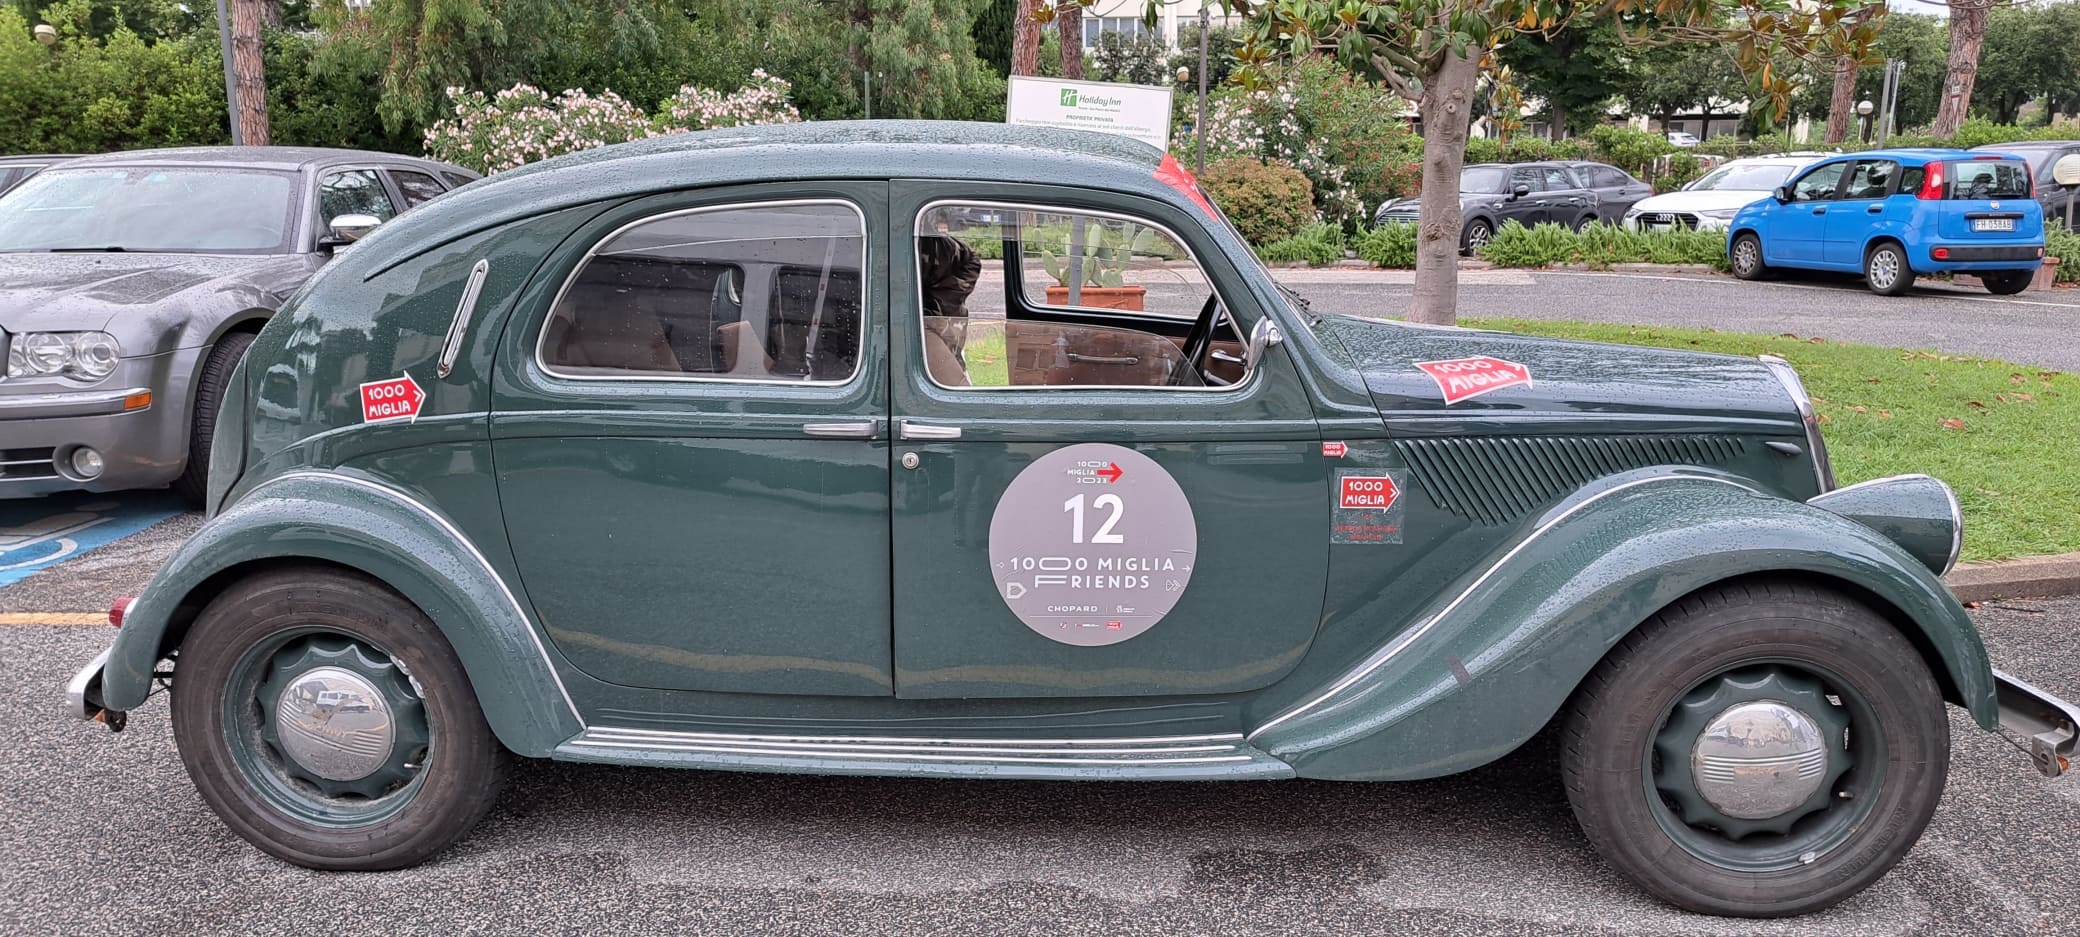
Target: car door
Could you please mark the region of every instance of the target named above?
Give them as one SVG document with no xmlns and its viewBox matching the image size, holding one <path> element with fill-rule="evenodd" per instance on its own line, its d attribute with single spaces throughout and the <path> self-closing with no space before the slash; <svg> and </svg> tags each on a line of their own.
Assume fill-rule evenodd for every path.
<svg viewBox="0 0 2080 937">
<path fill-rule="evenodd" d="M 1861 269 L 1864 248 L 1873 230 L 1889 222 L 1904 223 L 1913 205 L 1893 205 L 1891 196 L 1899 190 L 1900 166 L 1896 161 L 1884 159 L 1861 159 L 1850 164 L 1838 196 L 1824 217 L 1824 240 L 1821 259 L 1827 265 L 1850 270 Z"/>
<path fill-rule="evenodd" d="M 1496 209 L 1502 220 L 1515 220 L 1526 228 L 1550 219 L 1547 201 L 1544 197 L 1545 181 L 1544 173 L 1536 166 L 1523 165 L 1512 167 L 1504 189 L 1505 197 Z M 1528 192 L 1520 196 L 1515 194 L 1520 187 L 1528 188 Z"/>
<path fill-rule="evenodd" d="M 1558 165 L 1543 166 L 1544 190 L 1539 197 L 1546 199 L 1549 220 L 1574 228 L 1579 228 L 1587 216 L 1595 214 L 1598 202 L 1595 193 L 1578 180 L 1568 168 Z"/>
<path fill-rule="evenodd" d="M 897 466 L 892 483 L 896 686 L 905 698 L 1114 697 L 1234 693 L 1268 685 L 1296 665 L 1314 637 L 1323 604 L 1330 504 L 1319 431 L 1295 367 L 1280 348 L 1247 365 L 1240 336 L 1270 316 L 1242 275 L 1206 236 L 1201 218 L 1144 198 L 1035 186 L 899 181 L 891 184 L 890 257 L 918 256 L 916 264 L 892 260 L 891 380 Z M 1216 329 L 1207 378 L 1179 364 L 1185 342 L 1211 294 L 1234 320 Z"/>
<path fill-rule="evenodd" d="M 1772 198 L 1762 236 L 1765 260 L 1770 263 L 1811 265 L 1821 261 L 1827 218 L 1848 162 L 1830 162 L 1811 168 L 1796 178 L 1789 186 L 1791 199 L 1782 203 Z"/>
<path fill-rule="evenodd" d="M 490 421 L 498 494 L 521 582 L 549 636 L 574 665 L 602 681 L 633 687 L 773 694 L 886 696 L 892 693 L 886 361 L 881 333 L 886 292 L 876 227 L 885 216 L 886 182 L 802 183 L 676 192 L 617 206 L 570 237 L 544 267 L 502 339 Z"/>
<path fill-rule="evenodd" d="M 1599 203 L 1599 216 L 1607 220 L 1619 219 L 1637 203 L 1653 194 L 1651 186 L 1633 177 L 1625 171 L 1609 166 L 1595 166 L 1588 169 L 1598 183 L 1596 187 Z"/>
</svg>

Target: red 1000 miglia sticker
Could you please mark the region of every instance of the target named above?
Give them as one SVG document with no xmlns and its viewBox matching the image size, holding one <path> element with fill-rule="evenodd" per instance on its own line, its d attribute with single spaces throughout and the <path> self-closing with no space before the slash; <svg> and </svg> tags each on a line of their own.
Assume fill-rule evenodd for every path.
<svg viewBox="0 0 2080 937">
<path fill-rule="evenodd" d="M 1419 362 L 1415 366 L 1433 378 L 1439 386 L 1444 404 L 1450 405 L 1490 392 L 1513 386 L 1532 386 L 1532 379 L 1527 366 L 1497 358 L 1482 356 L 1440 361 Z"/>
</svg>

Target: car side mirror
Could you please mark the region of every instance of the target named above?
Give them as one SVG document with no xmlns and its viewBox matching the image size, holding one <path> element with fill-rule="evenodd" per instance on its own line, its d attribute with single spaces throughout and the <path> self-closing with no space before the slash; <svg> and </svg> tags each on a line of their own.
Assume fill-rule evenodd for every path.
<svg viewBox="0 0 2080 937">
<path fill-rule="evenodd" d="M 371 215 L 350 213 L 334 217 L 329 222 L 329 235 L 321 239 L 321 246 L 336 247 L 350 244 L 361 239 L 381 224 L 381 220 Z"/>
<path fill-rule="evenodd" d="M 1788 203 L 1793 200 L 1792 189 L 1788 186 L 1779 186 L 1774 191 L 1773 195 L 1776 200 L 1781 203 Z"/>
<path fill-rule="evenodd" d="M 1511 200 L 1519 199 L 1528 196 L 1531 192 L 1531 187 L 1526 184 L 1518 184 L 1512 189 Z"/>
<path fill-rule="evenodd" d="M 1256 367 L 1262 360 L 1269 348 L 1282 344 L 1283 339 L 1281 330 L 1268 318 L 1258 320 L 1253 327 L 1249 337 L 1247 362 L 1250 367 Z"/>
</svg>

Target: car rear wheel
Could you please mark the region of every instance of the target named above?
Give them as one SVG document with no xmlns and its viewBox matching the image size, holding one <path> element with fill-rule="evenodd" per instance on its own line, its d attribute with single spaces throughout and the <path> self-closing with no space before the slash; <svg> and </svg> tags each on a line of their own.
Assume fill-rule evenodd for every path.
<svg viewBox="0 0 2080 937">
<path fill-rule="evenodd" d="M 1492 240 L 1494 230 L 1491 224 L 1485 220 L 1477 219 L 1466 226 L 1465 243 L 1462 253 L 1471 254 L 1477 254 L 1479 250 Z"/>
<path fill-rule="evenodd" d="M 1645 890 L 1677 906 L 1702 913 L 1756 917 L 1792 916 L 1829 907 L 1881 878 L 1916 843 L 1942 796 L 1949 750 L 1948 724 L 1940 691 L 1917 651 L 1886 619 L 1840 594 L 1801 585 L 1770 583 L 1726 586 L 1695 595 L 1658 614 L 1621 642 L 1580 688 L 1566 718 L 1561 762 L 1569 800 L 1587 838 L 1612 866 Z"/>
<path fill-rule="evenodd" d="M 1578 219 L 1573 229 L 1578 233 L 1599 222 L 1599 220 L 1595 214 L 1585 214 Z"/>
<path fill-rule="evenodd" d="M 190 439 L 185 467 L 172 486 L 176 493 L 197 507 L 204 504 L 207 496 L 207 479 L 213 438 L 221 405 L 232 374 L 255 339 L 254 333 L 233 332 L 220 337 L 206 359 L 198 382 L 190 425 Z"/>
<path fill-rule="evenodd" d="M 1763 260 L 1762 247 L 1758 236 L 1750 231 L 1736 236 L 1730 248 L 1730 264 L 1732 271 L 1738 278 L 1746 280 L 1756 280 L 1764 278 L 1769 271 Z"/>
<path fill-rule="evenodd" d="M 2002 271 L 1981 273 L 1979 278 L 1989 292 L 1998 295 L 2014 295 L 2024 291 L 2029 287 L 2033 278 L 2033 271 Z"/>
<path fill-rule="evenodd" d="M 324 870 L 382 870 L 417 865 L 465 835 L 490 810 L 512 757 L 492 735 L 456 654 L 423 612 L 379 583 L 349 572 L 306 568 L 265 574 L 235 584 L 206 607 L 184 640 L 177 661 L 172 710 L 175 735 L 183 762 L 204 800 L 231 829 L 265 852 L 297 865 Z"/>
<path fill-rule="evenodd" d="M 1908 264 L 1903 248 L 1892 242 L 1880 242 L 1867 252 L 1864 268 L 1864 274 L 1869 289 L 1881 295 L 1896 296 L 1906 293 L 1913 285 L 1916 275 Z"/>
</svg>

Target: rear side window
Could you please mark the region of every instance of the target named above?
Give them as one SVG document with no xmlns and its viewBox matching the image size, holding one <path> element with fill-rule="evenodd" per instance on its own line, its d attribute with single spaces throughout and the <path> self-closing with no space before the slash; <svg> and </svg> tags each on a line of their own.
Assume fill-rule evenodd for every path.
<svg viewBox="0 0 2080 937">
<path fill-rule="evenodd" d="M 1901 179 L 1896 191 L 1908 194 L 1919 192 L 1925 181 L 1926 171 L 1924 167 L 1917 166 L 1905 168 L 1901 172 Z"/>
<path fill-rule="evenodd" d="M 445 190 L 432 176 L 412 171 L 392 169 L 389 174 L 403 197 L 407 209 L 414 207 L 442 194 Z"/>
<path fill-rule="evenodd" d="M 796 383 L 843 383 L 857 373 L 863 333 L 864 220 L 857 208 L 845 202 L 805 202 L 691 210 L 660 216 L 625 228 L 597 246 L 567 285 L 545 327 L 539 347 L 542 365 L 561 376 L 587 378 L 644 377 Z"/>
<path fill-rule="evenodd" d="M 1967 200 L 2014 198 L 2027 198 L 2031 194 L 2028 171 L 2024 163 L 2010 160 L 1971 160 L 1946 163 L 1950 178 L 1948 198 Z"/>
</svg>

